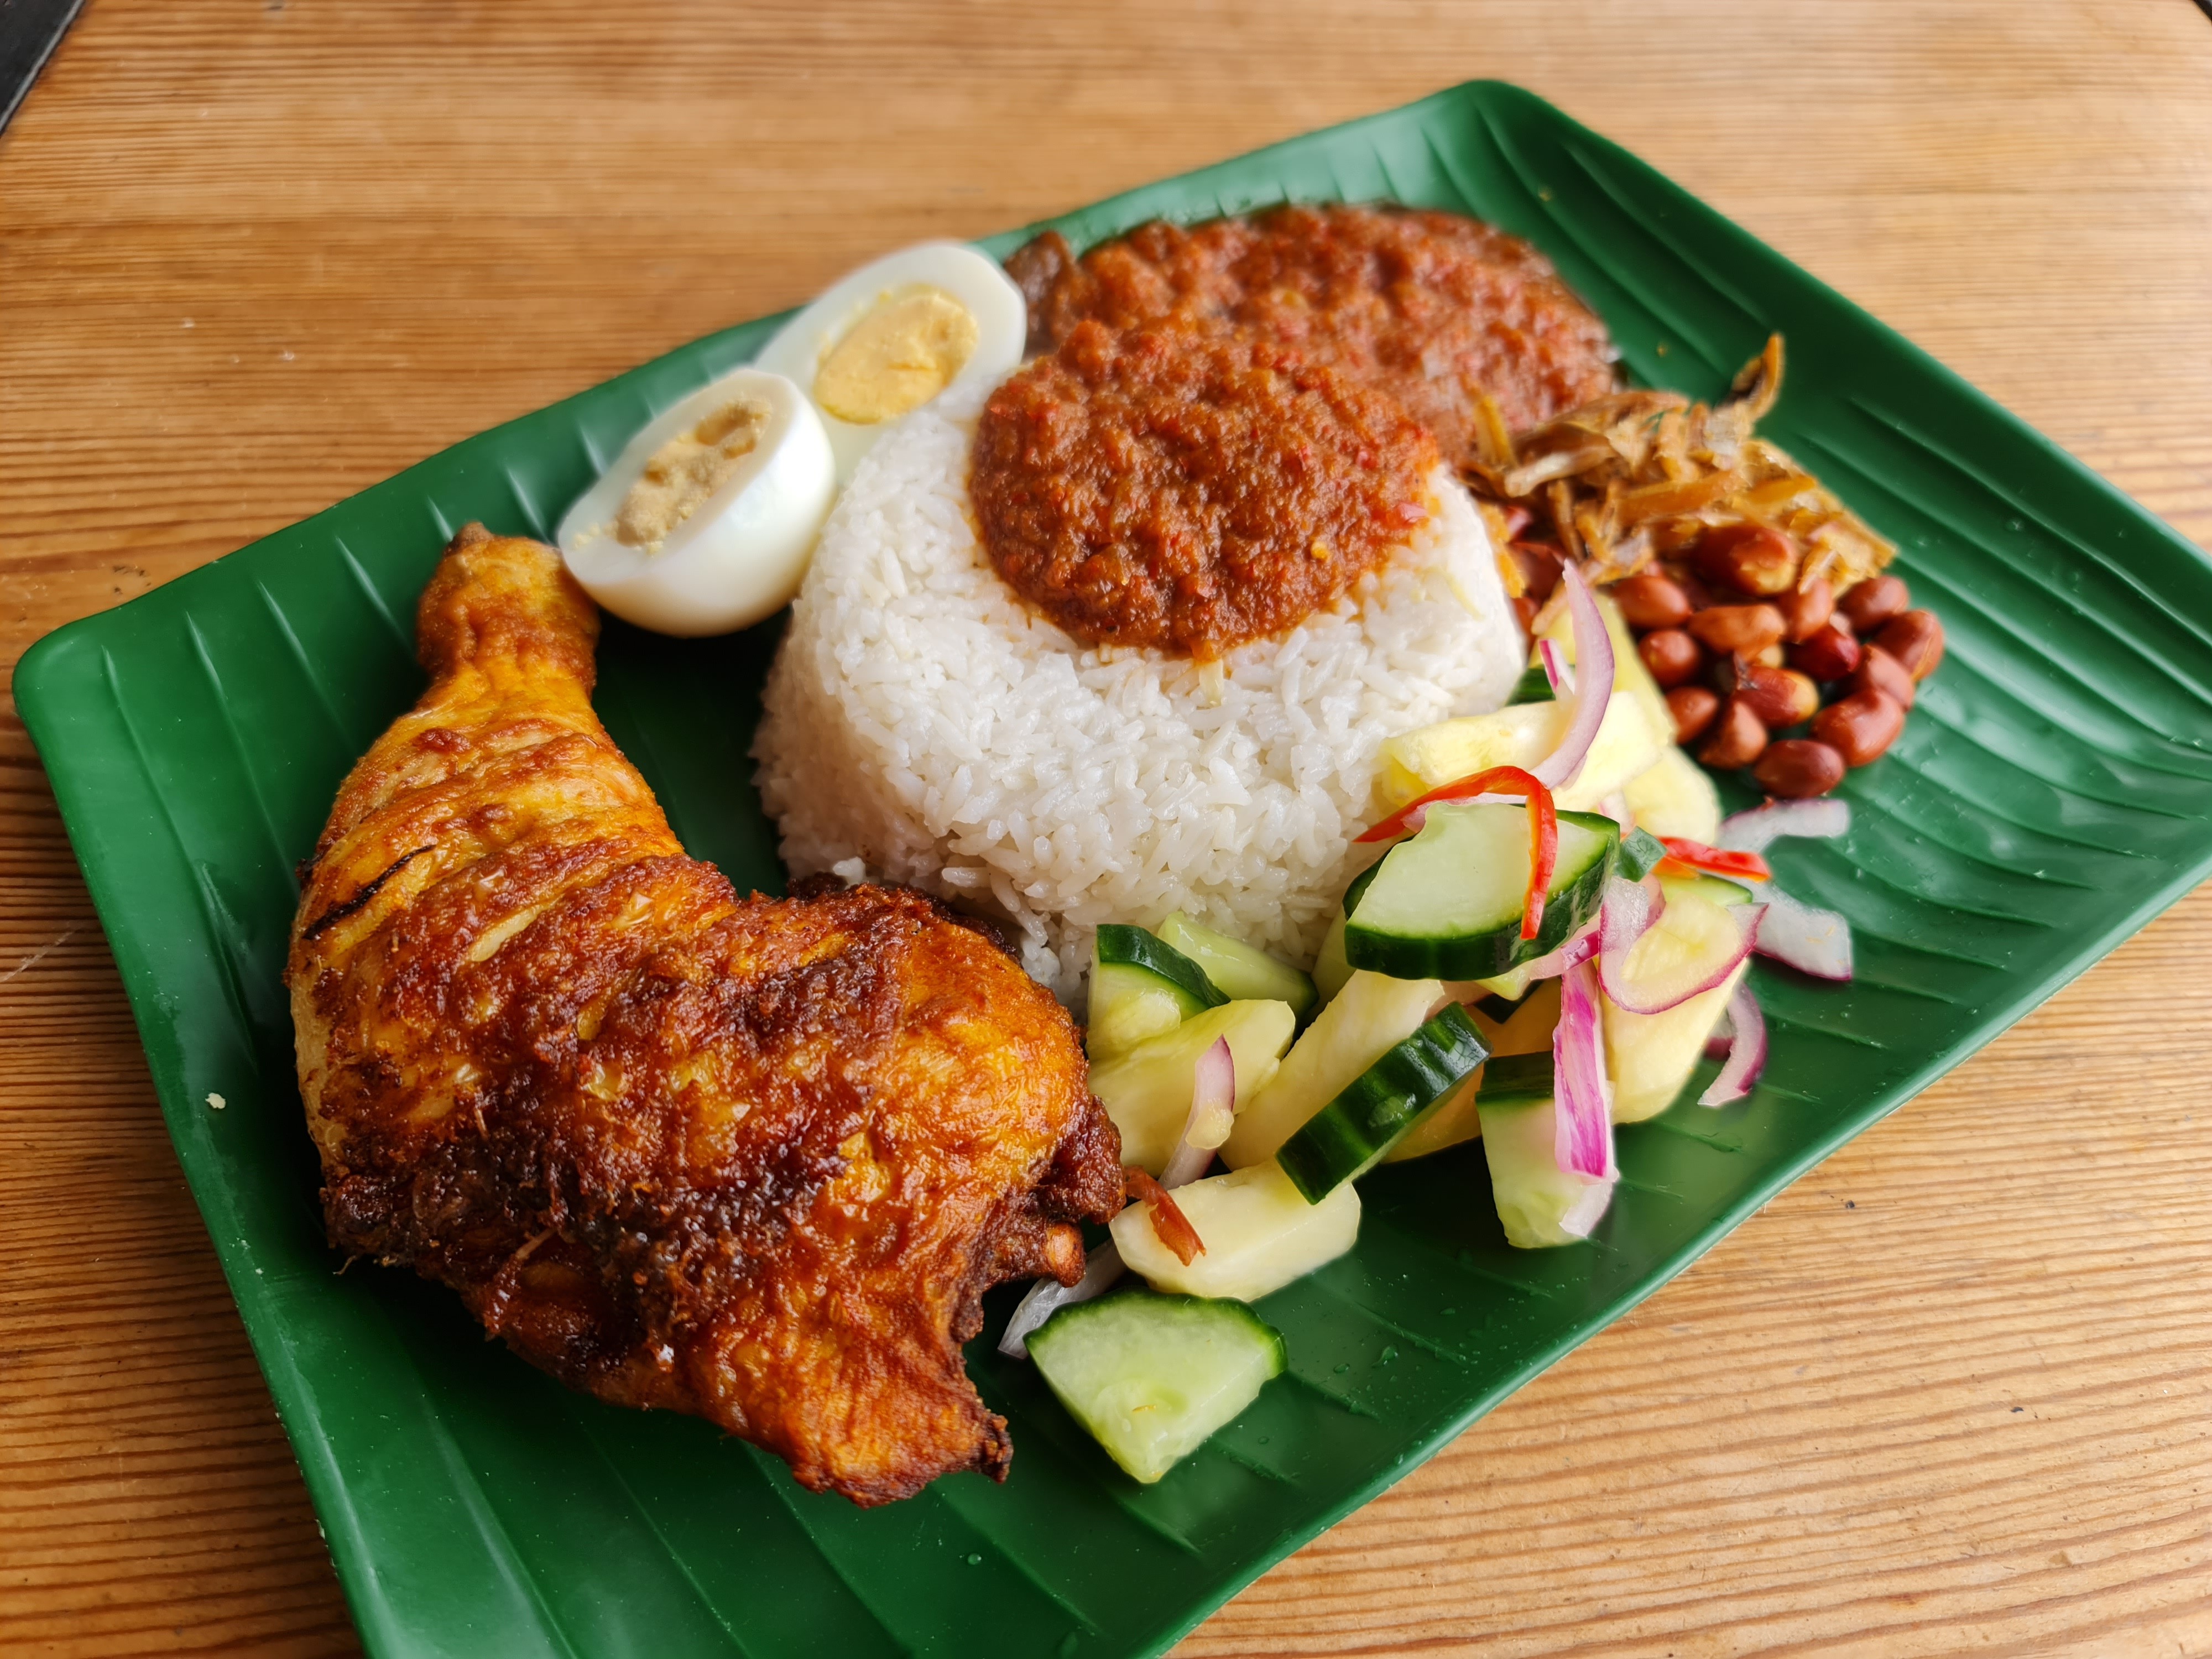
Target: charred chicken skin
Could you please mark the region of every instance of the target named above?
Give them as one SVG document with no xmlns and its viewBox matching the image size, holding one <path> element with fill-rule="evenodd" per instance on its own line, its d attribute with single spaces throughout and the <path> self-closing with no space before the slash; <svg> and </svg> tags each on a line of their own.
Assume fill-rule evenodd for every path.
<svg viewBox="0 0 2212 1659">
<path fill-rule="evenodd" d="M 905 1497 L 951 1470 L 1006 1474 L 1011 1442 L 964 1374 L 959 1345 L 980 1328 L 981 1291 L 1008 1278 L 1080 1274 L 1080 1220 L 1108 1218 L 1121 1196 L 1118 1136 L 1089 1091 L 1079 1041 L 1066 1013 L 981 930 L 914 891 L 863 886 L 798 900 L 741 896 L 714 866 L 686 858 L 644 780 L 616 748 L 590 708 L 597 616 L 550 548 L 468 527 L 453 541 L 419 605 L 417 638 L 432 686 L 353 769 L 306 872 L 288 968 L 301 1079 L 334 1245 L 450 1284 L 489 1331 L 562 1382 L 616 1403 L 693 1413 L 787 1458 L 801 1483 L 871 1504 Z"/>
</svg>

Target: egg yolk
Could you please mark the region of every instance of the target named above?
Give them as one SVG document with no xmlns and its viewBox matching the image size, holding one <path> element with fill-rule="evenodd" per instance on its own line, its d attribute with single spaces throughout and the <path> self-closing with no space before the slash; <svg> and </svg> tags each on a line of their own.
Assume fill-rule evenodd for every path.
<svg viewBox="0 0 2212 1659">
<path fill-rule="evenodd" d="M 963 304 L 939 289 L 921 287 L 885 295 L 841 339 L 823 362 L 813 388 L 815 401 L 835 418 L 854 424 L 873 424 L 896 418 L 934 398 L 945 388 L 973 355 L 980 337 L 976 319 Z"/>
<path fill-rule="evenodd" d="M 772 413 L 766 404 L 740 397 L 707 415 L 690 430 L 670 439 L 650 458 L 623 501 L 615 526 L 616 538 L 624 544 L 655 553 L 665 538 L 727 482 L 759 441 Z"/>
</svg>

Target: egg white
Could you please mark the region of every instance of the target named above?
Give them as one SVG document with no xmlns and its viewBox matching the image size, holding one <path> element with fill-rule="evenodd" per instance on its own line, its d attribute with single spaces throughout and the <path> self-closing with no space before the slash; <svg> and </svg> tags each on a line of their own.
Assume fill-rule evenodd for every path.
<svg viewBox="0 0 2212 1659">
<path fill-rule="evenodd" d="M 763 619 L 786 605 L 796 593 L 836 489 L 836 461 L 821 417 L 798 386 L 783 375 L 750 368 L 738 369 L 678 402 L 632 438 L 610 469 L 568 510 L 556 537 L 569 572 L 602 607 L 641 627 L 679 637 L 726 633 Z M 741 395 L 767 406 L 769 416 L 757 443 L 723 483 L 650 550 L 619 541 L 613 529 L 623 501 L 648 461 L 672 439 Z"/>
<path fill-rule="evenodd" d="M 942 392 L 980 382 L 994 385 L 1019 365 L 1027 340 L 1027 306 L 1020 291 L 994 261 L 967 244 L 940 241 L 916 245 L 886 256 L 849 274 L 789 320 L 757 355 L 756 367 L 789 377 L 811 396 L 823 362 L 848 333 L 882 301 L 899 291 L 923 285 L 940 289 L 963 305 L 975 319 L 979 334 L 975 350 Z M 815 404 L 836 457 L 839 483 L 848 481 L 858 462 L 896 420 L 865 424 L 845 422 Z"/>
</svg>

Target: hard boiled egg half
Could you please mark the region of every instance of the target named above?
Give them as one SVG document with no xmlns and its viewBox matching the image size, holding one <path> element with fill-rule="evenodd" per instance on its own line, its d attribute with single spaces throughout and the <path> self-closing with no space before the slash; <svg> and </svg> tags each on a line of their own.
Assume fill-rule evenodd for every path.
<svg viewBox="0 0 2212 1659">
<path fill-rule="evenodd" d="M 799 313 L 771 339 L 756 360 L 756 367 L 789 377 L 805 391 L 823 420 L 842 483 L 890 423 L 954 386 L 979 381 L 994 386 L 1019 365 L 1028 334 L 1026 305 L 1020 290 L 992 259 L 963 243 L 933 242 L 906 248 L 854 271 Z"/>
<path fill-rule="evenodd" d="M 835 458 L 822 419 L 798 386 L 783 375 L 748 367 L 727 374 L 665 410 L 630 441 L 611 469 L 568 510 L 558 530 L 558 542 L 568 569 L 598 603 L 621 617 L 655 631 L 684 637 L 724 633 L 765 619 L 795 595 L 836 489 Z"/>
</svg>

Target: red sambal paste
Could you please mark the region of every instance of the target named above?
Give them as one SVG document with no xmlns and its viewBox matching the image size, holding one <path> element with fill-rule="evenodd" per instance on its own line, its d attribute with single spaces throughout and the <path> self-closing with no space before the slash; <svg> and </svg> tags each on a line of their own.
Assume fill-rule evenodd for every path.
<svg viewBox="0 0 2212 1659">
<path fill-rule="evenodd" d="M 1474 451 L 1478 393 L 1490 398 L 1509 431 L 1520 432 L 1615 389 L 1614 352 L 1602 322 L 1562 283 L 1548 261 L 1528 243 L 1462 215 L 1373 207 L 1308 205 L 1183 227 L 1157 221 L 1075 258 L 1057 233 L 1046 233 L 1012 255 L 1007 268 L 1029 299 L 1033 352 L 1055 348 L 1081 320 L 1095 319 L 1119 329 L 1169 318 L 1224 320 L 1276 339 L 1400 398 L 1435 434 L 1444 457 L 1455 461 Z"/>
<path fill-rule="evenodd" d="M 1182 228 L 1157 222 L 1076 258 L 1056 232 L 1038 237 L 1007 263 L 1029 301 L 1033 362 L 994 392 L 978 429 L 971 489 L 988 556 L 1010 586 L 1080 641 L 1150 647 L 1203 659 L 1297 624 L 1382 562 L 1426 514 L 1428 471 L 1482 455 L 1486 434 L 1523 429 L 1613 389 L 1613 351 L 1603 326 L 1528 243 L 1451 213 L 1319 205 Z"/>
<path fill-rule="evenodd" d="M 1399 404 L 1285 346 L 1239 330 L 1168 325 L 1119 332 L 1092 320 L 1078 324 L 1058 349 L 1014 374 L 992 395 L 978 427 L 970 489 L 985 545 L 1002 578 L 1056 623 L 1085 644 L 1140 645 L 1207 660 L 1243 642 L 1287 629 L 1331 603 L 1425 520 L 1435 441 Z"/>
</svg>

